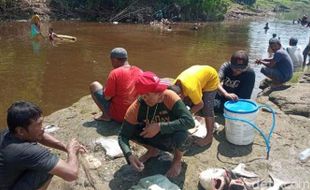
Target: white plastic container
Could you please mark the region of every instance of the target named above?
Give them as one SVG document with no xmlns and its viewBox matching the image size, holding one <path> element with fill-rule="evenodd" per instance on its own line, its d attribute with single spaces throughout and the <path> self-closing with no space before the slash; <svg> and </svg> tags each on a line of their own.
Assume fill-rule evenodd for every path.
<svg viewBox="0 0 310 190">
<path fill-rule="evenodd" d="M 299 159 L 301 162 L 305 162 L 309 160 L 310 156 L 310 148 L 308 148 L 306 149 L 299 154 Z"/>
<path fill-rule="evenodd" d="M 231 143 L 237 145 L 247 145 L 253 143 L 256 133 L 255 129 L 251 126 L 248 123 L 231 119 L 225 117 L 225 131 L 227 140 Z M 235 102 L 233 101 L 227 101 L 224 105 L 224 114 L 229 117 L 232 118 L 240 119 L 245 120 L 251 123 L 256 126 L 256 120 L 258 112 L 258 107 L 256 103 L 252 101 L 248 100 L 240 100 Z"/>
</svg>

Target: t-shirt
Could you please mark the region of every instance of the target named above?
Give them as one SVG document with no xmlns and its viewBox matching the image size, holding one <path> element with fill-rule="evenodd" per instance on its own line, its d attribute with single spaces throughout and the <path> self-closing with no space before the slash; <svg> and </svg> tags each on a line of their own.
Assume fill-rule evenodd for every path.
<svg viewBox="0 0 310 190">
<path fill-rule="evenodd" d="M 290 57 L 293 62 L 294 67 L 298 67 L 302 66 L 303 61 L 303 57 L 302 52 L 300 48 L 296 46 L 288 46 L 290 47 L 286 47 L 288 48 L 286 49 Z"/>
<path fill-rule="evenodd" d="M 106 82 L 104 91 L 104 95 L 107 96 L 111 97 L 111 102 L 109 110 L 109 114 L 112 119 L 116 121 L 121 122 L 124 120 L 124 116 L 127 110 L 130 105 L 136 98 L 136 96 L 134 92 L 134 82 L 136 77 L 141 73 L 142 73 L 142 70 L 137 67 L 133 66 L 122 66 L 111 71 Z"/>
<path fill-rule="evenodd" d="M 293 74 L 294 69 L 293 67 L 293 63 L 290 57 L 287 52 L 283 49 L 282 48 L 275 52 L 273 59 L 275 62 L 274 70 L 275 69 L 277 69 L 282 75 L 284 80 L 290 80 Z"/>
<path fill-rule="evenodd" d="M 35 24 L 31 24 L 31 36 L 32 38 L 37 36 L 40 32 L 40 30 Z"/>
<path fill-rule="evenodd" d="M 223 88 L 229 93 L 233 93 L 237 95 L 239 98 L 246 99 L 250 99 L 254 87 L 255 81 L 255 73 L 253 69 L 249 67 L 248 68 L 247 70 L 236 76 L 233 76 L 233 71 L 230 66 L 231 63 L 227 62 L 220 67 L 219 72 L 219 76 L 220 80 L 223 84 Z"/>
<path fill-rule="evenodd" d="M 34 142 L 29 142 L 23 141 L 15 137 L 7 130 L 4 130 L 0 135 L 0 189 L 8 189 L 17 182 L 23 173 L 31 170 L 36 171 L 44 172 L 48 173 L 55 167 L 59 159 L 54 155 L 50 153 L 47 149 Z M 24 188 L 27 189 L 27 187 Z"/>
<path fill-rule="evenodd" d="M 193 103 L 193 104 L 197 104 L 201 102 L 202 100 L 203 92 L 207 92 L 217 90 L 219 82 L 219 80 L 217 72 L 213 67 L 205 65 L 195 65 L 185 70 L 176 78 L 175 82 L 180 81 L 182 85 L 182 91 L 184 95 L 184 96 L 188 96 Z"/>
<path fill-rule="evenodd" d="M 145 123 L 160 123 L 161 128 L 160 130 L 160 134 L 171 134 L 177 131 L 181 130 L 185 131 L 193 127 L 194 127 L 194 122 L 191 114 L 188 110 L 183 102 L 178 95 L 174 92 L 170 90 L 166 90 L 162 93 L 164 97 L 162 102 L 157 104 L 153 107 L 149 107 L 141 98 L 137 99 L 128 109 L 125 116 L 125 120 L 122 125 L 122 129 L 119 136 L 119 143 L 122 150 L 127 159 L 128 155 L 131 151 L 129 144 L 131 137 L 135 132 L 141 125 L 145 126 Z"/>
</svg>

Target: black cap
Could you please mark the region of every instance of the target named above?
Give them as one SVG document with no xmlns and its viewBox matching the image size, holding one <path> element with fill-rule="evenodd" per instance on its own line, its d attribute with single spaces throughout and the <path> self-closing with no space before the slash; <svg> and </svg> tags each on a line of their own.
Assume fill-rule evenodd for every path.
<svg viewBox="0 0 310 190">
<path fill-rule="evenodd" d="M 232 69 L 244 69 L 248 67 L 248 60 L 249 62 L 248 56 L 246 52 L 242 50 L 238 50 L 240 51 L 236 51 L 231 57 L 231 60 L 230 61 L 231 65 L 230 65 Z"/>
</svg>

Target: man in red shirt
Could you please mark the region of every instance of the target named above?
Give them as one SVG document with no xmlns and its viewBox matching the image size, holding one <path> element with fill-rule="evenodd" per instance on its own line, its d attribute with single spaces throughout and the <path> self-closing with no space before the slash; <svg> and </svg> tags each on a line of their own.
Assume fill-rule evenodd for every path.
<svg viewBox="0 0 310 190">
<path fill-rule="evenodd" d="M 92 82 L 90 85 L 90 89 L 92 97 L 95 102 L 102 112 L 101 116 L 94 119 L 102 121 L 110 121 L 111 119 L 118 122 L 122 122 L 127 109 L 136 98 L 137 96 L 133 90 L 135 78 L 143 71 L 137 67 L 129 65 L 127 51 L 123 48 L 118 47 L 112 50 L 110 56 L 112 65 L 114 69 L 110 72 L 108 77 L 104 88 L 98 81 Z"/>
</svg>

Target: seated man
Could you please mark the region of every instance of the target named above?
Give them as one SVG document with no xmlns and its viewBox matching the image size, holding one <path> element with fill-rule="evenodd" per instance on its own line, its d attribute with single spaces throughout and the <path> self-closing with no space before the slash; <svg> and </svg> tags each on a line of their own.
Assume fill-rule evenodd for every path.
<svg viewBox="0 0 310 190">
<path fill-rule="evenodd" d="M 289 47 L 286 48 L 287 51 L 290 56 L 290 58 L 291 58 L 293 62 L 294 68 L 301 67 L 303 64 L 303 57 L 301 49 L 298 46 L 297 48 L 298 39 L 293 37 L 289 39 Z"/>
<path fill-rule="evenodd" d="M 57 175 L 67 181 L 77 180 L 79 167 L 78 156 L 79 152 L 85 151 L 84 147 L 82 146 L 73 138 L 67 146 L 66 146 L 61 142 L 43 131 L 42 125 L 43 119 L 42 112 L 39 107 L 29 102 L 18 101 L 12 104 L 8 110 L 7 119 L 8 129 L 4 130 L 0 135 L 0 189 L 3 190 L 10 189 L 15 190 L 26 189 L 47 189 L 53 175 Z M 50 153 L 48 149 L 38 144 L 39 143 L 49 147 L 58 149 L 68 153 L 67 162 Z"/>
<path fill-rule="evenodd" d="M 141 171 L 144 167 L 143 163 L 147 161 L 150 158 L 158 155 L 159 151 L 158 149 L 166 151 L 173 151 L 174 157 L 170 168 L 166 174 L 169 177 L 173 177 L 178 176 L 181 170 L 181 159 L 183 155 L 185 142 L 187 140 L 188 134 L 187 130 L 194 127 L 194 122 L 190 113 L 178 95 L 172 91 L 167 89 L 167 84 L 162 83 L 157 76 L 150 72 L 144 72 L 135 82 L 135 91 L 141 96 L 128 108 L 119 137 L 119 143 L 128 163 L 133 166 L 136 170 Z M 129 140 L 143 145 L 147 150 L 146 154 L 139 159 L 133 154 L 129 145 Z"/>
<path fill-rule="evenodd" d="M 205 65 L 196 65 L 192 66 L 184 71 L 177 77 L 175 81 L 175 85 L 180 88 L 180 96 L 185 102 L 189 101 L 188 105 L 191 106 L 190 112 L 194 114 L 201 110 L 201 114 L 206 120 L 207 135 L 204 139 L 199 139 L 194 142 L 200 146 L 204 146 L 212 143 L 213 136 L 214 120 L 214 100 L 216 95 L 219 82 L 217 71 L 213 67 Z"/>
<path fill-rule="evenodd" d="M 219 73 L 219 77 L 221 82 L 218 87 L 218 93 L 216 97 L 216 103 L 215 108 L 216 112 L 223 113 L 224 103 L 229 100 L 238 100 L 239 98 L 246 99 L 250 99 L 254 87 L 255 81 L 255 73 L 251 67 L 248 64 L 249 59 L 247 54 L 245 51 L 239 50 L 234 53 L 231 57 L 230 61 L 223 64 L 220 68 Z"/>
<path fill-rule="evenodd" d="M 136 96 L 133 92 L 134 92 L 133 87 L 134 87 L 133 82 L 136 76 L 143 72 L 137 67 L 129 65 L 128 60 L 127 62 L 128 57 L 127 52 L 124 48 L 114 48 L 111 52 L 110 56 L 112 65 L 114 69 L 110 73 L 108 77 L 104 88 L 100 83 L 96 81 L 90 84 L 90 89 L 92 97 L 95 102 L 102 112 L 101 116 L 94 119 L 105 121 L 109 121 L 112 119 L 118 122 L 122 122 L 124 118 L 126 111 L 132 102 L 135 100 Z"/>
<path fill-rule="evenodd" d="M 273 38 L 269 40 L 269 45 L 272 50 L 274 54 L 273 58 L 267 59 L 262 59 L 256 60 L 256 64 L 262 64 L 266 67 L 261 68 L 261 72 L 267 77 L 272 80 L 271 81 L 271 87 L 273 88 L 281 86 L 292 78 L 294 69 L 292 61 L 290 57 L 286 51 L 282 48 L 280 40 Z"/>
</svg>

